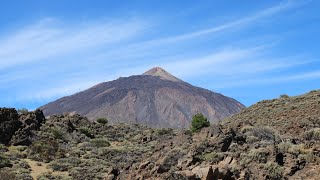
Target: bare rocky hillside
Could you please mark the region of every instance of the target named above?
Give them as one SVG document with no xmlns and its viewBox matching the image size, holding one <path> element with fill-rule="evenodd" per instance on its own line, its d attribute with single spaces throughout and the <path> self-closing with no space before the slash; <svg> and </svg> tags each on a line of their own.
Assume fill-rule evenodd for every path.
<svg viewBox="0 0 320 180">
<path fill-rule="evenodd" d="M 105 117 L 111 122 L 123 122 L 131 124 L 136 124 L 136 123 L 153 127 L 189 128 L 192 116 L 197 113 L 202 113 L 212 122 L 216 122 L 232 115 L 244 108 L 242 104 L 235 100 L 218 93 L 215 93 L 205 89 L 193 86 L 173 76 L 161 68 L 157 67 L 152 69 L 141 75 L 132 76 L 118 79 L 113 81 L 101 83 L 89 89 L 67 97 L 64 97 L 41 107 L 40 108 L 47 117 L 56 114 L 60 114 L 68 112 L 88 117 L 91 120 L 95 120 L 99 117 Z"/>
</svg>

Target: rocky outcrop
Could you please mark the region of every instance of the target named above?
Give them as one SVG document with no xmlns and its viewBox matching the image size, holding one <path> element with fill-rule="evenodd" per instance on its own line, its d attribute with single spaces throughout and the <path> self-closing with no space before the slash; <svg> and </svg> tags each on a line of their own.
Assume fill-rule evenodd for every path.
<svg viewBox="0 0 320 180">
<path fill-rule="evenodd" d="M 101 83 L 91 88 L 73 95 L 59 99 L 44 106 L 40 107 L 46 116 L 50 116 L 56 114 L 62 114 L 67 112 L 72 113 L 76 113 L 87 117 L 92 120 L 96 120 L 99 117 L 106 117 L 111 123 L 120 122 L 124 122 L 132 124 L 142 124 L 151 127 L 184 128 L 189 128 L 193 114 L 201 113 L 207 117 L 209 121 L 214 122 L 221 120 L 238 112 L 245 107 L 242 104 L 235 100 L 218 93 L 212 92 L 205 89 L 193 86 L 173 76 L 164 70 L 158 67 L 152 69 L 141 75 L 127 77 L 108 82 Z"/>
<path fill-rule="evenodd" d="M 22 124 L 20 128 L 16 131 L 12 138 L 10 142 L 10 144 L 15 145 L 29 145 L 32 143 L 32 139 L 34 136 L 35 131 L 39 130 L 41 125 L 45 120 L 45 118 L 41 110 L 36 110 L 33 112 L 29 112 L 25 114 L 20 115 L 19 120 Z"/>
<path fill-rule="evenodd" d="M 16 110 L 11 108 L 0 108 L 0 143 L 4 144 L 8 144 L 10 141 L 12 137 L 18 129 L 22 126 L 22 122 L 18 120 L 19 115 L 18 114 Z"/>
<path fill-rule="evenodd" d="M 35 132 L 35 131 L 40 130 L 39 129 L 41 125 L 45 120 L 45 118 L 41 110 L 37 110 L 33 112 L 29 112 L 24 114 L 19 115 L 15 109 L 9 108 L 0 108 L 0 143 L 4 144 L 21 145 L 30 145 Z"/>
</svg>

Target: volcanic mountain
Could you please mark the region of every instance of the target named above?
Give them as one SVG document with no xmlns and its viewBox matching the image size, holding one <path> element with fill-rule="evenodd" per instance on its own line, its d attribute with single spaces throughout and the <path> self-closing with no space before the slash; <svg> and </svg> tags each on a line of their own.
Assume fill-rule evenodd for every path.
<svg viewBox="0 0 320 180">
<path fill-rule="evenodd" d="M 91 120 L 95 120 L 99 117 L 106 117 L 111 123 L 123 122 L 133 124 L 137 123 L 153 127 L 185 128 L 189 127 L 193 115 L 197 113 L 201 113 L 207 117 L 209 121 L 213 122 L 221 120 L 238 112 L 245 106 L 233 99 L 217 93 L 201 88 L 193 86 L 175 77 L 160 67 L 155 67 L 141 75 L 136 75 L 128 77 L 122 77 L 116 80 L 108 82 L 103 82 L 88 89 L 70 96 L 64 97 L 40 107 L 46 116 L 50 116 L 55 114 L 70 113 L 76 113 L 87 117 Z"/>
</svg>

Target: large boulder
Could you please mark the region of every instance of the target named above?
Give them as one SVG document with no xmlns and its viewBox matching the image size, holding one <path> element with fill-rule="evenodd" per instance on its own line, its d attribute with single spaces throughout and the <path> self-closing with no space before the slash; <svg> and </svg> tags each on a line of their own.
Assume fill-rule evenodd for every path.
<svg viewBox="0 0 320 180">
<path fill-rule="evenodd" d="M 177 166 L 178 164 L 178 160 L 182 158 L 185 155 L 184 152 L 183 152 L 178 149 L 174 149 L 167 153 L 167 155 L 162 158 L 158 160 L 156 164 L 159 165 L 155 168 L 157 168 L 157 173 L 162 173 L 167 172 L 173 167 Z"/>
</svg>

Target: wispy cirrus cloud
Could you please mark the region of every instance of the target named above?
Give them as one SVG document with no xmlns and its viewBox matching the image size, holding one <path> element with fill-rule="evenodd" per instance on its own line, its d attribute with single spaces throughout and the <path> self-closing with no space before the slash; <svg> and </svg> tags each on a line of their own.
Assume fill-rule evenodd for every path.
<svg viewBox="0 0 320 180">
<path fill-rule="evenodd" d="M 146 23 L 140 20 L 135 19 L 123 21 L 111 21 L 91 22 L 76 24 L 69 26 L 65 26 L 56 19 L 46 18 L 34 24 L 23 27 L 13 33 L 0 38 L 0 67 L 4 68 L 22 63 L 40 60 L 50 57 L 63 55 L 68 53 L 85 50 L 92 48 L 106 47 L 107 45 L 111 45 L 133 38 L 140 33 L 146 30 Z M 146 51 L 146 49 L 150 49 L 172 43 L 177 43 L 196 38 L 200 36 L 209 36 L 214 33 L 221 32 L 228 30 L 233 30 L 236 28 L 249 26 L 261 19 L 270 17 L 274 15 L 299 6 L 304 3 L 296 1 L 286 1 L 272 7 L 256 12 L 251 15 L 208 28 L 182 34 L 167 37 L 157 38 L 145 41 L 137 41 L 128 45 L 124 43 L 116 49 L 111 50 L 106 53 L 100 53 L 99 57 L 122 56 L 133 56 L 138 55 L 143 56 L 150 53 L 155 53 L 152 51 Z"/>
<path fill-rule="evenodd" d="M 209 37 L 219 33 L 227 33 L 231 30 L 234 31 L 248 27 L 254 26 L 258 21 L 265 19 L 271 18 L 275 15 L 285 12 L 292 9 L 298 8 L 308 3 L 310 1 L 283 1 L 278 4 L 273 6 L 253 13 L 247 16 L 240 17 L 236 19 L 220 24 L 207 28 L 189 32 L 185 33 L 178 34 L 170 36 L 158 38 L 154 38 L 149 40 L 143 41 L 137 41 L 132 43 L 126 44 L 110 51 L 105 52 L 95 55 L 95 57 L 100 58 L 120 57 L 131 58 L 138 58 L 154 54 L 155 53 L 154 48 L 158 51 L 164 47 L 166 48 L 174 46 L 174 44 L 184 43 L 188 41 L 195 40 L 201 37 Z M 218 47 L 226 46 L 223 44 Z M 276 43 L 274 42 L 267 42 L 270 43 Z"/>
<path fill-rule="evenodd" d="M 209 74 L 212 76 L 219 77 L 219 79 L 226 79 L 230 80 L 230 78 L 235 77 L 233 80 L 239 84 L 239 78 L 257 77 L 268 74 L 272 77 L 275 71 L 287 71 L 300 66 L 308 65 L 316 61 L 315 59 L 311 59 L 304 55 L 285 57 L 275 57 L 272 55 L 266 55 L 266 52 L 270 51 L 270 46 L 258 46 L 257 47 L 237 48 L 226 48 L 212 53 L 212 54 L 201 57 L 191 58 L 183 57 L 179 57 L 172 59 L 165 63 L 159 62 L 159 63 L 150 65 L 149 67 L 156 66 L 161 66 L 178 76 L 183 78 L 198 77 L 204 76 Z M 278 81 L 284 81 L 287 79 L 283 78 Z"/>
<path fill-rule="evenodd" d="M 198 30 L 191 32 L 180 34 L 173 36 L 165 37 L 144 42 L 142 43 L 146 46 L 163 44 L 170 43 L 179 42 L 192 39 L 197 38 L 201 36 L 207 36 L 216 33 L 229 30 L 234 30 L 238 28 L 249 26 L 258 21 L 265 18 L 269 18 L 275 15 L 286 11 L 292 9 L 296 8 L 308 3 L 310 1 L 295 1 L 290 0 L 286 1 L 283 1 L 276 5 L 256 12 L 248 16 L 241 17 L 237 19 L 207 28 Z M 136 44 L 134 46 L 140 46 L 143 44 Z"/>
<path fill-rule="evenodd" d="M 92 22 L 68 26 L 56 22 L 56 20 L 49 19 L 45 19 L 39 21 L 39 22 L 22 28 L 6 37 L 0 37 L 0 68 L 3 68 L 34 61 L 45 60 L 50 57 L 51 58 L 55 56 L 62 56 L 65 54 L 91 50 L 103 46 L 113 45 L 122 41 L 128 40 L 145 30 L 146 26 L 142 21 L 134 20 L 129 21 L 101 22 Z"/>
<path fill-rule="evenodd" d="M 295 1 L 282 1 L 276 5 L 227 22 L 194 31 L 182 30 L 178 33 L 167 36 L 154 36 L 140 39 L 139 37 L 148 34 L 150 24 L 141 19 L 134 19 L 72 23 L 67 23 L 54 19 L 43 19 L 36 23 L 23 27 L 5 36 L 0 36 L 0 85 L 4 86 L 9 83 L 20 83 L 24 79 L 31 80 L 41 76 L 51 81 L 49 86 L 35 86 L 17 93 L 20 100 L 37 100 L 46 101 L 83 90 L 99 82 L 115 79 L 120 76 L 139 74 L 154 66 L 162 66 L 170 72 L 179 77 L 187 80 L 196 77 L 218 77 L 222 81 L 214 85 L 206 84 L 206 86 L 216 88 L 227 88 L 255 84 L 260 82 L 273 83 L 290 80 L 300 80 L 318 77 L 318 72 L 307 72 L 295 76 L 291 75 L 284 76 L 275 81 L 271 80 L 275 71 L 288 71 L 311 62 L 308 57 L 292 55 L 279 57 L 277 54 L 269 53 L 277 43 L 268 41 L 258 44 L 235 45 L 229 42 L 225 42 L 220 44 L 212 43 L 212 50 L 202 51 L 198 53 L 193 53 L 183 48 L 187 46 L 196 47 L 192 42 L 200 42 L 207 37 L 214 41 L 217 34 L 232 35 L 236 32 L 255 26 L 259 21 L 267 19 L 272 21 L 274 16 L 299 7 L 309 2 Z M 41 70 L 27 69 L 16 69 L 15 66 L 28 64 L 33 63 L 33 67 L 37 67 Z M 252 38 L 238 36 L 235 41 Z M 41 61 L 41 68 L 37 65 Z M 162 27 L 158 26 L 163 29 L 172 27 Z M 265 78 L 266 74 L 270 77 Z"/>
</svg>

